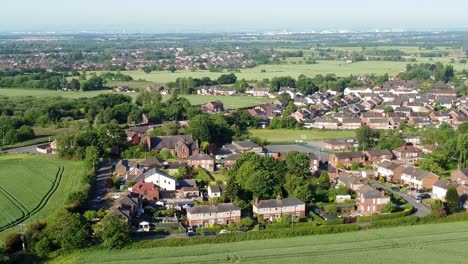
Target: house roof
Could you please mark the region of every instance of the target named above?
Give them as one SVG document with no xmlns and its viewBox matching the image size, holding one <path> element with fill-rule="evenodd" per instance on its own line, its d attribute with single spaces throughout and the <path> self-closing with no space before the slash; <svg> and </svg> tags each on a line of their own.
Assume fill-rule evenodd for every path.
<svg viewBox="0 0 468 264">
<path fill-rule="evenodd" d="M 140 162 L 139 164 L 142 166 L 147 167 L 163 167 L 164 165 L 162 160 L 154 156 L 150 158 Z"/>
<path fill-rule="evenodd" d="M 215 213 L 223 212 L 236 211 L 241 209 L 231 203 L 222 203 L 224 204 L 212 205 L 202 205 L 189 208 L 186 209 L 188 213 L 194 214 L 198 214 Z"/>
<path fill-rule="evenodd" d="M 259 203 L 255 205 L 258 208 L 270 208 L 287 207 L 292 206 L 305 205 L 305 203 L 296 198 L 284 198 L 282 199 L 277 199 L 263 200 L 259 201 Z"/>
<path fill-rule="evenodd" d="M 188 145 L 192 145 L 194 142 L 192 135 L 176 135 L 174 136 L 163 136 L 151 137 L 150 139 L 151 141 L 151 145 L 152 149 L 160 150 L 165 149 L 175 149 L 177 144 L 179 144 L 184 143 Z"/>
<path fill-rule="evenodd" d="M 385 160 L 376 165 L 379 167 L 385 168 L 393 171 L 402 166 L 402 165 L 395 162 L 392 162 L 388 160 Z"/>
<path fill-rule="evenodd" d="M 189 157 L 189 160 L 214 160 L 214 158 L 207 154 L 201 153 L 199 154 L 193 155 Z"/>
<path fill-rule="evenodd" d="M 181 191 L 186 192 L 196 192 L 194 191 L 198 192 L 199 191 L 199 187 L 183 187 L 182 186 Z"/>
<path fill-rule="evenodd" d="M 333 154 L 339 159 L 357 158 L 361 158 L 365 156 L 364 155 L 362 152 L 341 152 Z"/>
<path fill-rule="evenodd" d="M 381 149 L 377 150 L 370 150 L 366 152 L 371 156 L 381 156 L 392 155 L 394 154 L 390 151 L 386 149 Z"/>
<path fill-rule="evenodd" d="M 156 168 L 153 168 L 144 173 L 144 178 L 147 178 L 152 176 L 156 174 L 158 174 L 162 176 L 170 179 L 175 181 L 176 179 L 176 178 L 171 176 L 164 171 Z"/>
<path fill-rule="evenodd" d="M 365 198 L 373 199 L 374 198 L 382 198 L 382 192 L 375 189 L 370 186 L 366 185 L 364 185 L 358 189 L 358 192 Z"/>
<path fill-rule="evenodd" d="M 447 189 L 450 184 L 450 181 L 443 179 L 441 179 L 439 180 L 433 184 L 434 187 L 438 187 L 443 189 Z"/>
<path fill-rule="evenodd" d="M 219 185 L 216 185 L 212 186 L 208 186 L 208 190 L 209 189 L 211 193 L 221 193 L 221 187 Z"/>
<path fill-rule="evenodd" d="M 362 181 L 357 177 L 350 173 L 342 172 L 344 173 L 340 173 L 338 179 L 341 183 L 346 184 L 344 185 L 353 184 L 362 183 Z"/>
<path fill-rule="evenodd" d="M 260 146 L 255 143 L 251 141 L 233 141 L 232 144 L 240 147 L 241 148 L 245 149 L 250 148 L 259 148 Z"/>
<path fill-rule="evenodd" d="M 416 178 L 417 179 L 421 179 L 430 174 L 432 173 L 430 172 L 425 170 L 410 166 L 410 167 L 405 168 L 402 172 L 402 174 L 406 174 Z"/>
<path fill-rule="evenodd" d="M 196 186 L 196 183 L 195 179 L 179 179 L 177 183 L 179 187 L 189 187 Z"/>
</svg>

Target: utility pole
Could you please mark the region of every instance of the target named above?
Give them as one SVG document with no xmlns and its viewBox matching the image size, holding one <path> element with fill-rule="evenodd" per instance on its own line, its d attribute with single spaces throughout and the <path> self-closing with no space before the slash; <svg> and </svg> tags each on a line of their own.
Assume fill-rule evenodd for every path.
<svg viewBox="0 0 468 264">
<path fill-rule="evenodd" d="M 21 236 L 20 236 L 22 243 L 22 247 L 23 253 L 27 253 L 26 243 L 25 228 L 25 224 L 21 224 L 20 227 L 21 225 Z"/>
</svg>

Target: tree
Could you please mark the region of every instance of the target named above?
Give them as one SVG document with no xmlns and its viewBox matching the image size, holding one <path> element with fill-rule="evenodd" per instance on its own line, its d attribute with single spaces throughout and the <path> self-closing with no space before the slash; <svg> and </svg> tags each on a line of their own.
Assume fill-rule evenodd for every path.
<svg viewBox="0 0 468 264">
<path fill-rule="evenodd" d="M 68 84 L 68 89 L 69 89 L 73 91 L 79 91 L 80 89 L 80 85 L 81 85 L 79 81 L 76 79 L 72 79 Z"/>
<path fill-rule="evenodd" d="M 358 142 L 360 151 L 361 150 L 368 150 L 372 148 L 375 144 L 375 142 L 374 138 L 378 138 L 378 133 L 377 131 L 373 131 L 369 126 L 361 126 L 360 128 L 356 129 L 356 138 Z"/>
<path fill-rule="evenodd" d="M 99 224 L 96 232 L 103 241 L 103 246 L 109 249 L 116 249 L 121 248 L 128 244 L 130 240 L 127 220 L 122 217 L 116 214 L 110 214 L 103 218 L 103 219 Z"/>
<path fill-rule="evenodd" d="M 90 146 L 86 148 L 86 150 L 85 163 L 88 169 L 92 169 L 95 170 L 99 156 L 99 154 L 97 148 L 93 146 Z"/>
<path fill-rule="evenodd" d="M 288 172 L 296 176 L 303 177 L 303 178 L 309 176 L 310 176 L 310 160 L 308 156 L 304 154 L 297 151 L 292 151 L 287 153 L 284 160 L 285 160 L 288 170 Z"/>
<path fill-rule="evenodd" d="M 229 73 L 231 74 L 222 74 L 222 75 L 218 77 L 217 82 L 220 84 L 232 84 L 236 83 L 237 79 L 236 75 L 233 73 Z"/>
<path fill-rule="evenodd" d="M 390 202 L 386 204 L 382 207 L 381 212 L 384 213 L 391 213 L 395 211 L 396 209 L 396 205 L 394 203 Z"/>
<path fill-rule="evenodd" d="M 445 196 L 446 203 L 446 207 L 449 214 L 452 214 L 460 211 L 459 202 L 459 196 L 457 190 L 454 186 L 449 186 L 447 190 L 446 197 Z"/>
<path fill-rule="evenodd" d="M 101 125 L 98 129 L 98 135 L 97 133 L 98 141 L 98 146 L 107 154 L 115 153 L 119 153 L 124 147 L 126 143 L 126 135 L 123 129 L 113 120 L 108 124 Z"/>
<path fill-rule="evenodd" d="M 57 243 L 63 250 L 68 251 L 86 247 L 88 245 L 91 238 L 91 231 L 88 225 L 84 220 L 79 213 L 72 213 L 62 209 L 52 216 L 48 221 L 45 231 L 49 238 L 57 242 Z"/>
<path fill-rule="evenodd" d="M 255 225 L 255 221 L 248 217 L 244 217 L 246 218 L 243 218 L 239 221 L 237 225 L 239 226 L 237 227 L 243 228 L 248 230 L 249 229 Z"/>
</svg>

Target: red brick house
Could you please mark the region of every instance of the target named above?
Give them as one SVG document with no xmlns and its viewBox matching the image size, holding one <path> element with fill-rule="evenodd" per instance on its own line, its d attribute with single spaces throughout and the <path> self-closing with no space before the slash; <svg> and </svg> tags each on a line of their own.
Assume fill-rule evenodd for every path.
<svg viewBox="0 0 468 264">
<path fill-rule="evenodd" d="M 393 158 L 393 153 L 390 151 L 386 149 L 382 149 L 378 150 L 371 150 L 367 151 L 364 153 L 366 157 L 367 162 L 371 164 L 376 164 L 384 160 L 392 160 Z"/>
<path fill-rule="evenodd" d="M 345 150 L 352 145 L 344 140 L 324 140 L 322 146 L 324 149 L 336 151 L 339 150 Z"/>
<path fill-rule="evenodd" d="M 225 204 L 211 205 L 201 205 L 186 209 L 187 213 L 187 224 L 190 226 L 205 227 L 209 227 L 210 225 L 219 224 L 228 225 L 232 222 L 239 222 L 241 218 L 241 209 L 231 203 L 223 203 Z"/>
<path fill-rule="evenodd" d="M 175 155 L 180 159 L 186 159 L 191 156 L 199 153 L 199 149 L 198 142 L 192 138 L 192 135 L 177 135 L 175 136 L 157 136 L 155 137 L 145 136 L 143 142 L 145 150 L 149 151 L 153 150 L 160 151 L 164 149 L 169 149 L 173 155 Z"/>
<path fill-rule="evenodd" d="M 365 162 L 365 155 L 361 152 L 343 152 L 341 153 L 335 153 L 330 155 L 329 160 L 329 165 L 336 167 L 339 165 L 341 165 L 345 167 L 349 167 L 354 163 L 364 164 Z"/>
<path fill-rule="evenodd" d="M 201 107 L 203 113 L 212 113 L 223 112 L 225 111 L 223 103 L 219 100 L 214 100 L 216 101 L 210 101 L 206 104 Z"/>
<path fill-rule="evenodd" d="M 207 154 L 197 154 L 189 157 L 187 164 L 189 167 L 196 168 L 200 167 L 208 171 L 213 172 L 215 168 L 215 159 L 209 155 Z"/>
<path fill-rule="evenodd" d="M 458 169 L 452 172 L 451 175 L 451 181 L 460 184 L 468 184 L 468 168 L 461 168 L 463 169 Z"/>
<path fill-rule="evenodd" d="M 367 185 L 358 188 L 356 201 L 357 205 L 357 211 L 364 215 L 369 215 L 373 214 L 380 213 L 383 207 L 387 204 L 391 202 L 390 197 L 385 195 L 384 191 L 379 191 Z"/>
<path fill-rule="evenodd" d="M 262 200 L 253 204 L 253 212 L 258 216 L 262 216 L 264 220 L 273 221 L 277 219 L 286 215 L 293 215 L 297 217 L 301 216 L 305 216 L 306 204 L 296 198 L 283 198 L 279 197 L 278 199 Z"/>
<path fill-rule="evenodd" d="M 422 155 L 422 151 L 419 149 L 413 146 L 409 145 L 405 145 L 398 148 L 392 151 L 397 159 L 408 164 L 413 164 L 417 161 L 421 159 Z"/>
</svg>

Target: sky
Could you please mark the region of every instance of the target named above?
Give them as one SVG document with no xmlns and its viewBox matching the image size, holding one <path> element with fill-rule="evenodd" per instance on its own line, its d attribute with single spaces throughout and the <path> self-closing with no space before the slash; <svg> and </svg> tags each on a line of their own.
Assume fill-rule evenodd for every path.
<svg viewBox="0 0 468 264">
<path fill-rule="evenodd" d="M 87 31 L 141 33 L 196 32 L 284 31 L 309 31 L 327 29 L 371 30 L 382 29 L 428 30 L 468 29 L 468 0 L 390 0 L 386 1 L 374 0 L 235 0 L 228 1 L 220 0 L 64 0 L 4 0 L 0 5 L 0 32 L 40 32 Z"/>
</svg>

